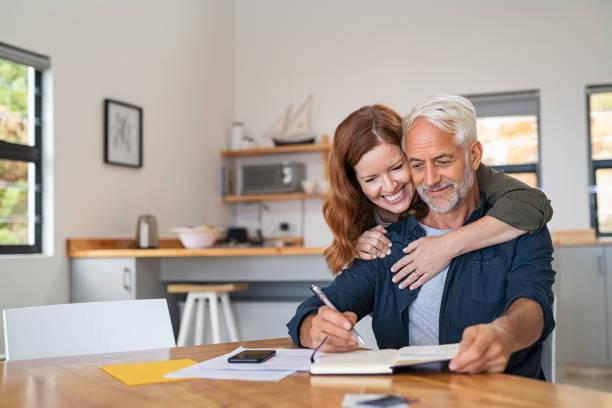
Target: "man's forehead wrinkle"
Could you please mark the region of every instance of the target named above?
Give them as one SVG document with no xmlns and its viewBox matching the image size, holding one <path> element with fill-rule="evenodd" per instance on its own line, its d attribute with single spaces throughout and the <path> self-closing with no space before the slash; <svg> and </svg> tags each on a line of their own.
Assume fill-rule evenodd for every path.
<svg viewBox="0 0 612 408">
<path fill-rule="evenodd" d="M 443 158 L 451 158 L 455 157 L 454 152 L 444 151 L 437 150 L 429 154 L 425 153 L 419 154 L 415 152 L 417 154 L 408 154 L 408 160 L 411 161 L 437 160 Z"/>
</svg>

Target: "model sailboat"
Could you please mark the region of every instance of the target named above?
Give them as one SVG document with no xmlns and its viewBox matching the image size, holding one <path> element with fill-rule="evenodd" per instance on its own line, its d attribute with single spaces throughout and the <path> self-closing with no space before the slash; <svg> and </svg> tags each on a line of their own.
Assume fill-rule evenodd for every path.
<svg viewBox="0 0 612 408">
<path fill-rule="evenodd" d="M 264 137 L 272 139 L 275 146 L 298 144 L 303 144 L 314 143 L 315 139 L 315 135 L 312 131 L 312 95 L 309 95 L 302 103 L 294 114 L 292 114 L 292 106 L 290 105 L 282 116 L 264 133 Z"/>
</svg>

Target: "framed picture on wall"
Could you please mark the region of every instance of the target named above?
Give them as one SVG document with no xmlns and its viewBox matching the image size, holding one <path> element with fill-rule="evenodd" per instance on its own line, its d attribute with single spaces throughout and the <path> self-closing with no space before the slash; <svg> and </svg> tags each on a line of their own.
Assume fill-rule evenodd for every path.
<svg viewBox="0 0 612 408">
<path fill-rule="evenodd" d="M 104 162 L 111 164 L 138 168 L 143 166 L 142 151 L 142 138 L 143 132 L 142 127 L 143 115 L 142 108 L 126 103 L 108 99 L 104 99 Z"/>
</svg>

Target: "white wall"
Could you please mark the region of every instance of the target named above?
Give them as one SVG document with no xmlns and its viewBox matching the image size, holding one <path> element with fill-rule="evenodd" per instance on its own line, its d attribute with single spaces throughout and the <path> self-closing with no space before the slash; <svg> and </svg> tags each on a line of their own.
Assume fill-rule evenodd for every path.
<svg viewBox="0 0 612 408">
<path fill-rule="evenodd" d="M 138 213 L 155 213 L 163 236 L 171 226 L 205 222 L 220 223 L 230 212 L 218 199 L 219 149 L 225 146 L 227 128 L 232 119 L 244 120 L 250 133 L 258 136 L 290 102 L 296 105 L 309 93 L 314 92 L 314 123 L 317 133 L 331 133 L 346 114 L 364 104 L 383 102 L 403 113 L 426 96 L 439 92 L 476 93 L 537 89 L 541 91 L 542 167 L 543 185 L 555 207 L 552 229 L 588 228 L 585 84 L 612 83 L 611 25 L 612 3 L 599 1 L 561 2 L 551 0 L 502 2 L 467 0 L 429 3 L 398 1 L 371 2 L 363 0 L 309 1 L 262 0 L 180 0 L 81 1 L 77 0 L 1 0 L 0 41 L 51 56 L 54 94 L 53 139 L 55 182 L 53 255 L 0 259 L 0 309 L 68 301 L 68 264 L 65 254 L 66 237 L 132 237 Z M 144 167 L 137 170 L 106 165 L 102 159 L 102 99 L 109 97 L 139 105 L 144 108 Z M 330 237 L 320 215 L 320 201 L 306 202 L 306 244 L 325 245 Z M 275 203 L 264 217 L 265 228 L 271 232 L 277 221 L 288 220 L 299 226 L 299 203 Z M 254 206 L 242 206 L 239 221 L 253 221 Z M 309 177 L 319 178 L 322 170 L 315 166 Z"/>
<path fill-rule="evenodd" d="M 156 215 L 162 236 L 171 236 L 168 230 L 173 226 L 202 223 L 220 223 L 228 216 L 219 199 L 219 150 L 225 146 L 226 132 L 233 117 L 233 3 L 220 0 L 129 0 L 86 1 L 74 0 L 25 0 L 15 1 L 1 0 L 0 41 L 50 56 L 52 65 L 54 114 L 53 118 L 54 182 L 54 216 L 55 225 L 53 253 L 45 256 L 2 258 L 0 262 L 0 309 L 15 307 L 68 302 L 69 275 L 64 240 L 69 237 L 130 237 L 134 235 L 137 216 L 145 211 Z M 141 106 L 144 111 L 144 167 L 139 170 L 103 164 L 103 98 L 111 98 Z M 0 351 L 4 345 L 0 336 Z"/>
<path fill-rule="evenodd" d="M 585 103 L 585 85 L 612 82 L 612 56 L 610 52 L 612 3 L 599 1 L 561 2 L 553 0 L 504 2 L 481 0 L 443 1 L 436 2 L 343 0 L 329 1 L 237 0 L 235 14 L 235 88 L 236 118 L 244 121 L 253 135 L 260 135 L 289 103 L 296 104 L 310 92 L 314 93 L 314 127 L 318 133 L 333 133 L 337 125 L 348 113 L 364 104 L 385 103 L 404 113 L 427 96 L 440 92 L 470 94 L 537 89 L 541 91 L 541 156 L 543 189 L 552 200 L 555 213 L 551 229 L 580 229 L 589 227 L 587 147 Z M 306 241 L 315 244 L 325 243 L 328 235 L 318 233 L 306 237 Z M 320 210 L 320 206 L 309 210 L 309 216 Z M 325 230 L 321 225 L 310 228 Z"/>
</svg>

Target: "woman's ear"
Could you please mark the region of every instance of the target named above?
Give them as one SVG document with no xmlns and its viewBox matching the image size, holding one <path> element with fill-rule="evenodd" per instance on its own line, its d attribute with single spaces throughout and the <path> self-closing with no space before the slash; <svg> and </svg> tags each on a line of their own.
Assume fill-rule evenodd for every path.
<svg viewBox="0 0 612 408">
<path fill-rule="evenodd" d="M 482 144 L 478 141 L 476 141 L 472 143 L 470 150 L 470 157 L 472 169 L 475 170 L 477 169 L 479 165 L 482 160 L 483 150 Z"/>
</svg>

